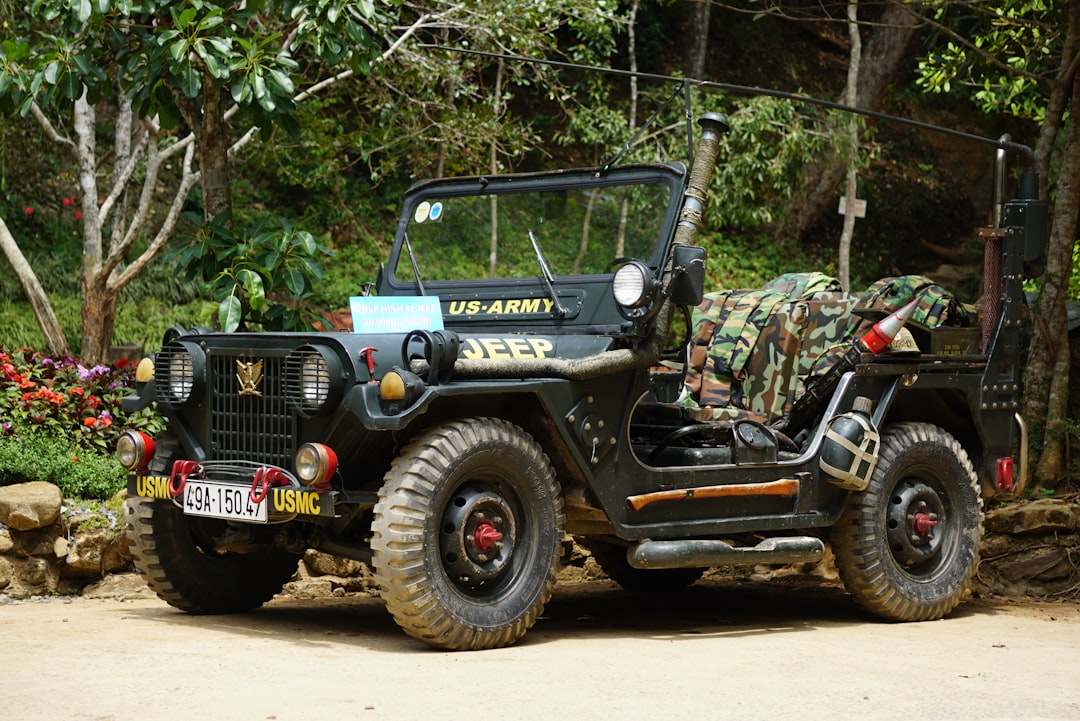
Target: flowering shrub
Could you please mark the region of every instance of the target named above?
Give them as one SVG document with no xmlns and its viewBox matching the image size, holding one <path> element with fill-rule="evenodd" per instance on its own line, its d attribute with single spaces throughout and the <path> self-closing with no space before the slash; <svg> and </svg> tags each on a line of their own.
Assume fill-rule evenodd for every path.
<svg viewBox="0 0 1080 721">
<path fill-rule="evenodd" d="M 121 409 L 121 399 L 134 392 L 134 365 L 122 359 L 112 368 L 101 365 L 86 367 L 71 357 L 55 359 L 43 353 L 26 348 L 15 351 L 0 352 L 0 436 L 16 436 L 27 431 L 37 431 L 63 439 L 73 448 L 111 453 L 120 432 L 127 427 L 156 435 L 164 426 L 163 420 L 153 407 L 129 414 Z"/>
</svg>

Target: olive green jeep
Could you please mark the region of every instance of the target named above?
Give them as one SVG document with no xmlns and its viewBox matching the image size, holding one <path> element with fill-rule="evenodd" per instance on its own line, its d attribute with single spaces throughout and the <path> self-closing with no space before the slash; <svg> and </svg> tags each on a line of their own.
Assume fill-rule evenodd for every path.
<svg viewBox="0 0 1080 721">
<path fill-rule="evenodd" d="M 161 599 L 190 613 L 217 613 L 249 610 L 271 599 L 294 573 L 301 553 L 312 548 L 370 563 L 387 608 L 407 634 L 447 650 L 492 648 L 515 643 L 535 623 L 553 590 L 568 534 L 588 548 L 609 577 L 628 589 L 688 585 L 711 566 L 815 562 L 831 540 L 843 582 L 857 601 L 878 616 L 896 620 L 940 619 L 960 602 L 976 567 L 983 496 L 1021 486 L 1023 463 L 1012 463 L 1023 429 L 1017 410 L 1022 279 L 1035 271 L 1046 237 L 1046 206 L 1026 172 L 1018 200 L 1002 204 L 1001 223 L 985 231 L 989 271 L 979 322 L 945 291 L 919 279 L 886 280 L 869 294 L 849 295 L 821 275 L 789 276 L 760 289 L 704 294 L 705 252 L 695 242 L 725 118 L 707 114 L 693 165 L 661 164 L 426 181 L 409 189 L 388 260 L 371 295 L 352 299 L 353 330 L 321 333 L 234 333 L 174 329 L 138 369 L 139 395 L 127 400 L 129 409 L 158 403 L 169 429 L 156 438 L 128 430 L 118 444 L 118 458 L 131 471 L 126 521 L 136 565 Z"/>
</svg>

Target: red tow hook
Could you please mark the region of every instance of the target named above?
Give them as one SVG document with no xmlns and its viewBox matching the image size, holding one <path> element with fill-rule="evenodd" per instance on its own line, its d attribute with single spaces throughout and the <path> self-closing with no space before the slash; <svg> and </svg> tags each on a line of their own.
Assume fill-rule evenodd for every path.
<svg viewBox="0 0 1080 721">
<path fill-rule="evenodd" d="M 282 474 L 280 469 L 274 468 L 261 467 L 255 471 L 251 487 L 249 490 L 249 498 L 253 503 L 258 504 L 265 500 L 269 493 L 271 487 L 285 484 Z"/>
<path fill-rule="evenodd" d="M 187 481 L 188 476 L 193 474 L 197 477 L 201 478 L 204 474 L 204 470 L 198 462 L 190 460 L 176 460 L 172 468 L 168 486 L 169 493 L 174 497 L 178 496 L 182 493 Z M 175 483 L 179 477 L 179 484 Z"/>
</svg>

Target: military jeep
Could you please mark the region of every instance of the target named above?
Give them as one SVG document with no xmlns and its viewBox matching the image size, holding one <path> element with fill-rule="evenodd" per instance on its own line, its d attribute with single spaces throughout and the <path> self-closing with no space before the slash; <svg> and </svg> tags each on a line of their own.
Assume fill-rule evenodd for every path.
<svg viewBox="0 0 1080 721">
<path fill-rule="evenodd" d="M 985 231 L 988 274 L 979 326 L 942 292 L 928 295 L 918 283 L 885 284 L 871 303 L 813 275 L 783 278 L 766 288 L 704 294 L 706 256 L 696 240 L 724 117 L 706 114 L 691 171 L 678 163 L 422 181 L 405 198 L 392 250 L 370 296 L 353 298 L 353 330 L 313 333 L 227 333 L 173 328 L 140 367 L 131 409 L 156 402 L 169 423 L 157 439 L 129 430 L 118 443 L 118 458 L 131 472 L 125 519 L 136 565 L 162 600 L 192 614 L 246 611 L 271 599 L 294 573 L 301 554 L 312 548 L 369 563 L 389 611 L 406 633 L 438 648 L 481 649 L 513 644 L 535 623 L 553 590 L 568 533 L 587 547 L 610 578 L 628 589 L 688 586 L 712 566 L 816 562 L 831 541 L 845 586 L 861 605 L 886 620 L 924 620 L 944 617 L 960 602 L 974 573 L 981 530 L 981 498 L 1022 486 L 1022 423 L 1017 415 L 1022 278 L 1035 272 L 1046 236 L 1046 206 L 1029 169 L 1017 200 L 1001 204 L 1001 222 Z"/>
</svg>

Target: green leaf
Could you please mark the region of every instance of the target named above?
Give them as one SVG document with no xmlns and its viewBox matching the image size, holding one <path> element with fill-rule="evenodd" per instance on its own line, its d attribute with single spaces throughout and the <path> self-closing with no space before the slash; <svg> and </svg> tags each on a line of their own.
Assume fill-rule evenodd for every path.
<svg viewBox="0 0 1080 721">
<path fill-rule="evenodd" d="M 299 296 L 303 294 L 306 286 L 306 282 L 304 276 L 299 270 L 292 268 L 287 268 L 282 276 L 286 287 L 293 296 Z"/>
<path fill-rule="evenodd" d="M 307 231 L 299 231 L 296 235 L 296 239 L 308 256 L 312 256 L 316 253 L 317 247 L 316 241 L 311 233 Z"/>
<path fill-rule="evenodd" d="M 253 310 L 261 310 L 266 305 L 266 298 L 262 276 L 258 273 L 250 269 L 244 269 L 237 271 L 237 280 L 243 285 L 248 297 L 248 302 Z"/>
<path fill-rule="evenodd" d="M 234 332 L 239 326 L 242 313 L 242 305 L 239 299 L 236 295 L 229 295 L 220 303 L 218 315 L 220 324 L 224 332 Z"/>
<path fill-rule="evenodd" d="M 81 23 L 86 23 L 89 19 L 92 13 L 92 6 L 90 0 L 79 0 L 75 8 L 76 16 L 77 20 Z"/>
</svg>

